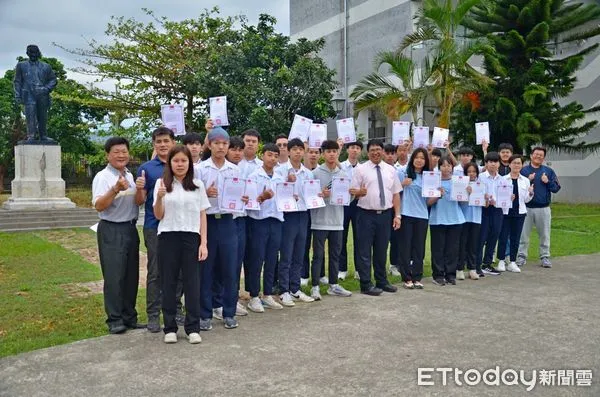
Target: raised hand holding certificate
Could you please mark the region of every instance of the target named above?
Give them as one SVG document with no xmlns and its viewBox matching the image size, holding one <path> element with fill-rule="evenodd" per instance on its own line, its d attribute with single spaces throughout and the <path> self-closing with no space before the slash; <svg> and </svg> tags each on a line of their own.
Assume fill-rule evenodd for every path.
<svg viewBox="0 0 600 397">
<path fill-rule="evenodd" d="M 313 209 L 318 208 L 325 207 L 324 198 L 320 197 L 321 189 L 320 180 L 316 179 L 310 180 L 304 180 L 302 188 L 303 188 L 302 195 L 307 208 L 308 209 Z"/>
<path fill-rule="evenodd" d="M 293 121 L 288 138 L 290 140 L 296 138 L 298 138 L 305 142 L 308 140 L 310 128 L 312 124 L 312 120 L 296 114 Z"/>
<path fill-rule="evenodd" d="M 161 105 L 161 119 L 163 123 L 167 128 L 171 129 L 176 136 L 183 135 L 185 134 L 185 127 L 183 106 L 179 104 L 173 104 L 169 105 Z"/>
<path fill-rule="evenodd" d="M 225 177 L 223 183 L 223 190 L 221 195 L 220 208 L 222 210 L 230 212 L 243 212 L 245 205 L 241 198 L 244 194 L 246 184 L 244 179 L 235 177 Z"/>
<path fill-rule="evenodd" d="M 447 140 L 448 142 L 449 136 L 449 130 L 445 128 L 438 127 L 434 127 L 434 130 L 432 140 L 432 145 L 437 148 L 445 148 L 445 144 Z"/>
<path fill-rule="evenodd" d="M 487 122 L 483 122 L 479 123 L 475 123 L 476 138 L 476 143 L 477 145 L 481 145 L 483 141 L 490 142 L 490 136 L 489 123 Z"/>
<path fill-rule="evenodd" d="M 513 189 L 512 184 L 499 184 L 497 188 L 496 207 L 498 208 L 509 209 L 512 205 L 512 197 Z"/>
<path fill-rule="evenodd" d="M 327 128 L 326 124 L 312 124 L 310 128 L 308 140 L 309 148 L 316 148 L 320 149 L 322 142 L 327 139 Z"/>
<path fill-rule="evenodd" d="M 469 196 L 469 206 L 485 206 L 486 202 L 485 198 L 486 186 L 484 182 L 478 181 L 473 181 L 468 183 L 471 188 L 471 192 Z"/>
<path fill-rule="evenodd" d="M 349 191 L 350 187 L 351 179 L 346 177 L 333 177 L 331 185 L 330 200 L 330 204 L 334 205 L 343 206 L 348 206 L 350 203 L 351 196 Z"/>
<path fill-rule="evenodd" d="M 397 146 L 402 144 L 410 140 L 410 122 L 406 121 L 393 121 L 392 138 L 392 144 Z"/>
<path fill-rule="evenodd" d="M 347 118 L 339 120 L 336 120 L 337 133 L 339 138 L 346 144 L 352 142 L 356 142 L 356 133 L 354 124 L 354 120 L 351 116 L 351 118 Z"/>
<path fill-rule="evenodd" d="M 214 126 L 229 126 L 227 111 L 227 100 L 226 96 L 221 96 L 219 97 L 213 97 L 209 98 L 210 119 L 212 119 Z"/>
<path fill-rule="evenodd" d="M 467 187 L 469 183 L 469 176 L 452 176 L 451 195 L 451 200 L 458 201 L 469 201 L 469 195 L 467 191 Z"/>
<path fill-rule="evenodd" d="M 283 182 L 278 182 L 276 186 L 275 196 L 277 208 L 278 211 L 287 212 L 297 211 L 298 209 L 296 200 L 294 196 L 294 189 L 295 183 Z"/>
<path fill-rule="evenodd" d="M 441 197 L 441 190 L 440 192 L 441 184 L 441 173 L 438 171 L 422 171 L 422 197 Z"/>
<path fill-rule="evenodd" d="M 258 196 L 261 194 L 258 190 L 258 185 L 256 181 L 252 179 L 245 179 L 245 195 L 249 198 L 247 203 L 245 207 L 248 210 L 260 210 L 260 205 L 258 201 Z"/>
<path fill-rule="evenodd" d="M 429 144 L 429 128 L 426 126 L 413 126 L 413 148 L 427 148 Z"/>
</svg>

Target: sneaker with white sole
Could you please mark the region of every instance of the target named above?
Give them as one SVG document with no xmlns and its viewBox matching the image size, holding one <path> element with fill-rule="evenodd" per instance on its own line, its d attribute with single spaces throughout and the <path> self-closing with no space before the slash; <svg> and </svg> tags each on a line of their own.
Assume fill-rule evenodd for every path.
<svg viewBox="0 0 600 397">
<path fill-rule="evenodd" d="M 338 274 L 338 279 L 343 280 L 347 277 L 347 271 L 339 271 Z"/>
<path fill-rule="evenodd" d="M 248 314 L 248 312 L 240 302 L 237 302 L 236 309 L 236 316 L 247 316 Z"/>
<path fill-rule="evenodd" d="M 504 260 L 500 260 L 498 263 L 497 267 L 496 265 L 496 270 L 500 272 L 505 272 L 506 270 L 506 262 Z"/>
<path fill-rule="evenodd" d="M 267 296 L 263 296 L 262 303 L 262 304 L 265 308 L 277 310 L 283 309 L 283 306 L 274 300 L 274 298 L 270 295 L 265 295 Z"/>
<path fill-rule="evenodd" d="M 305 294 L 303 291 L 299 290 L 299 291 L 290 294 L 292 299 L 295 301 L 298 301 L 306 303 L 310 303 L 315 301 L 315 299 Z"/>
<path fill-rule="evenodd" d="M 517 266 L 521 267 L 525 265 L 527 261 L 526 258 L 527 257 L 519 256 L 518 256 L 516 260 L 516 262 Z"/>
<path fill-rule="evenodd" d="M 235 318 L 231 317 L 225 317 L 223 321 L 224 321 L 224 328 L 227 329 L 233 329 L 238 327 L 238 322 Z"/>
<path fill-rule="evenodd" d="M 541 259 L 541 266 L 545 268 L 551 268 L 552 266 L 552 264 L 549 258 L 548 257 L 544 257 L 542 258 Z"/>
<path fill-rule="evenodd" d="M 319 282 L 321 285 L 325 285 L 329 284 L 329 278 L 325 276 L 324 276 L 319 279 Z"/>
<path fill-rule="evenodd" d="M 517 266 L 515 262 L 510 262 L 507 267 L 506 270 L 509 272 L 521 273 L 521 269 Z"/>
<path fill-rule="evenodd" d="M 469 279 L 474 280 L 479 280 L 480 277 L 476 271 L 477 270 L 469 270 Z"/>
<path fill-rule="evenodd" d="M 389 274 L 396 277 L 400 277 L 401 275 L 401 274 L 396 266 L 392 265 L 391 265 L 389 269 Z"/>
<path fill-rule="evenodd" d="M 490 265 L 483 265 L 482 268 L 482 273 L 485 275 L 499 275 L 502 273 L 497 270 Z"/>
<path fill-rule="evenodd" d="M 459 280 L 465 280 L 465 274 L 463 270 L 457 270 L 456 273 L 456 279 Z"/>
<path fill-rule="evenodd" d="M 223 308 L 221 307 L 217 308 L 214 308 L 213 311 L 213 318 L 215 318 L 219 320 L 222 320 L 223 318 Z"/>
<path fill-rule="evenodd" d="M 295 304 L 290 293 L 288 292 L 286 292 L 281 295 L 280 296 L 281 305 L 285 306 L 286 307 L 291 307 L 295 306 Z"/>
<path fill-rule="evenodd" d="M 175 343 L 177 343 L 177 334 L 174 332 L 169 332 L 164 335 L 164 343 L 170 344 Z"/>
<path fill-rule="evenodd" d="M 247 306 L 249 310 L 254 312 L 257 313 L 263 313 L 264 309 L 263 305 L 261 301 L 258 297 L 254 297 L 252 298 L 251 298 Z"/>
<path fill-rule="evenodd" d="M 309 280 L 309 278 L 301 278 L 301 286 L 308 286 Z"/>
<path fill-rule="evenodd" d="M 196 333 L 194 332 L 187 335 L 188 340 L 190 344 L 197 344 L 201 343 L 202 339 L 198 332 Z"/>
<path fill-rule="evenodd" d="M 349 297 L 353 294 L 338 284 L 333 284 L 335 285 L 330 285 L 327 291 L 328 296 L 329 295 L 345 297 Z"/>
<path fill-rule="evenodd" d="M 311 296 L 315 301 L 319 301 L 322 299 L 319 286 L 313 286 L 311 289 Z"/>
</svg>

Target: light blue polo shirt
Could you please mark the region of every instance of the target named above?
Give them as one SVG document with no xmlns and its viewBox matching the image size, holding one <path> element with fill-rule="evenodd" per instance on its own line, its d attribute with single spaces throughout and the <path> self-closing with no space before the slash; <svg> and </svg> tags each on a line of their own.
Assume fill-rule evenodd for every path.
<svg viewBox="0 0 600 397">
<path fill-rule="evenodd" d="M 442 180 L 442 186 L 446 193 L 432 206 L 429 221 L 429 225 L 451 225 L 462 224 L 466 221 L 462 211 L 459 207 L 458 202 L 450 199 L 451 197 L 452 180 Z"/>
<path fill-rule="evenodd" d="M 402 205 L 401 214 L 404 216 L 408 216 L 423 219 L 428 219 L 429 215 L 427 207 L 426 198 L 422 197 L 422 174 L 416 174 L 416 177 L 410 185 L 404 187 L 402 199 Z M 398 176 L 401 182 L 406 178 L 406 173 L 400 169 L 398 172 Z"/>
</svg>

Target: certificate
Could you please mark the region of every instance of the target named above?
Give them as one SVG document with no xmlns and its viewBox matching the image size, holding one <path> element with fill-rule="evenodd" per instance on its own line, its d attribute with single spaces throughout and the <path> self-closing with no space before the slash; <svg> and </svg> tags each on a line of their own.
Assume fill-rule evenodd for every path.
<svg viewBox="0 0 600 397">
<path fill-rule="evenodd" d="M 445 128 L 435 127 L 434 126 L 434 130 L 432 140 L 432 145 L 437 148 L 445 148 L 445 144 L 447 140 L 448 142 L 449 136 L 449 130 Z"/>
<path fill-rule="evenodd" d="M 298 138 L 304 142 L 308 140 L 310 128 L 312 124 L 312 120 L 296 114 L 293 121 L 288 138 L 290 140 L 296 138 Z"/>
<path fill-rule="evenodd" d="M 451 193 L 451 200 L 458 201 L 469 201 L 469 195 L 467 191 L 467 187 L 469 184 L 469 177 L 462 175 L 458 176 L 454 175 L 456 176 L 452 176 Z"/>
<path fill-rule="evenodd" d="M 429 128 L 426 126 L 413 126 L 413 148 L 427 148 L 429 144 Z"/>
<path fill-rule="evenodd" d="M 441 184 L 441 173 L 438 171 L 423 171 L 422 176 L 422 197 L 441 197 L 441 190 L 440 192 Z"/>
<path fill-rule="evenodd" d="M 343 206 L 347 206 L 350 204 L 351 196 L 349 191 L 350 187 L 351 179 L 344 177 L 333 177 L 331 185 L 330 200 L 330 204 L 334 205 Z"/>
<path fill-rule="evenodd" d="M 210 119 L 212 119 L 214 126 L 229 126 L 227 111 L 227 100 L 226 96 L 221 96 L 219 97 L 213 97 L 209 98 Z"/>
<path fill-rule="evenodd" d="M 161 118 L 162 122 L 167 128 L 171 129 L 176 136 L 185 135 L 185 127 L 183 106 L 179 104 L 172 104 L 170 105 L 161 105 Z"/>
<path fill-rule="evenodd" d="M 471 188 L 471 192 L 469 196 L 469 206 L 485 206 L 486 202 L 485 198 L 486 188 L 486 184 L 480 181 L 473 181 L 468 183 Z"/>
<path fill-rule="evenodd" d="M 393 121 L 392 130 L 392 144 L 397 146 L 402 144 L 410 140 L 410 122 L 406 121 Z"/>
<path fill-rule="evenodd" d="M 512 197 L 513 189 L 512 184 L 506 184 L 502 185 L 498 185 L 497 187 L 496 208 L 510 209 L 512 206 Z"/>
<path fill-rule="evenodd" d="M 336 120 L 336 123 L 338 138 L 342 139 L 343 143 L 346 144 L 352 142 L 356 142 L 356 133 L 354 124 L 354 120 L 351 116 L 351 118 L 345 118 L 347 119 Z"/>
<path fill-rule="evenodd" d="M 316 148 L 320 149 L 322 144 L 327 138 L 327 128 L 326 124 L 311 124 L 308 139 L 309 148 Z"/>
<path fill-rule="evenodd" d="M 224 177 L 220 203 L 220 209 L 229 212 L 243 212 L 245 205 L 242 200 L 245 190 L 245 179 L 234 177 Z"/>
<path fill-rule="evenodd" d="M 303 198 L 306 205 L 307 209 L 313 209 L 318 208 L 325 207 L 325 203 L 322 197 L 320 197 L 321 189 L 320 180 L 316 179 L 310 180 L 304 180 L 302 188 L 303 188 L 302 193 Z"/>
<path fill-rule="evenodd" d="M 481 145 L 484 140 L 489 143 L 490 141 L 490 136 L 489 123 L 487 122 L 481 122 L 479 123 L 475 123 L 476 141 L 476 145 Z"/>
<path fill-rule="evenodd" d="M 249 199 L 245 207 L 246 209 L 251 210 L 260 210 L 260 205 L 257 198 L 260 194 L 258 189 L 258 185 L 256 181 L 252 179 L 245 179 L 245 194 Z"/>
<path fill-rule="evenodd" d="M 294 196 L 294 189 L 295 183 L 284 182 L 280 182 L 276 184 L 275 198 L 277 206 L 277 210 L 283 212 L 288 212 L 297 211 L 298 209 L 296 200 Z"/>
</svg>

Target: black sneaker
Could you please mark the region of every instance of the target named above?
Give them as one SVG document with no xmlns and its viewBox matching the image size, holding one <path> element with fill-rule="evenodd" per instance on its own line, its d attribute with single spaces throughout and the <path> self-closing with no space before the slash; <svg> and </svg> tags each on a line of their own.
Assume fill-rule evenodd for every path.
<svg viewBox="0 0 600 397">
<path fill-rule="evenodd" d="M 482 267 L 483 274 L 490 275 L 499 275 L 502 273 L 495 269 L 490 265 L 489 265 Z"/>
<path fill-rule="evenodd" d="M 446 284 L 455 285 L 456 285 L 456 279 L 446 279 Z"/>
<path fill-rule="evenodd" d="M 445 284 L 445 280 L 441 278 L 437 279 L 432 279 L 433 284 L 441 286 L 444 286 Z"/>
<path fill-rule="evenodd" d="M 484 278 L 485 276 L 486 275 L 482 272 L 484 271 L 477 271 L 477 273 L 480 278 Z"/>
<path fill-rule="evenodd" d="M 157 333 L 161 331 L 160 322 L 158 317 L 153 317 L 148 319 L 147 328 L 148 331 L 152 333 Z"/>
</svg>

